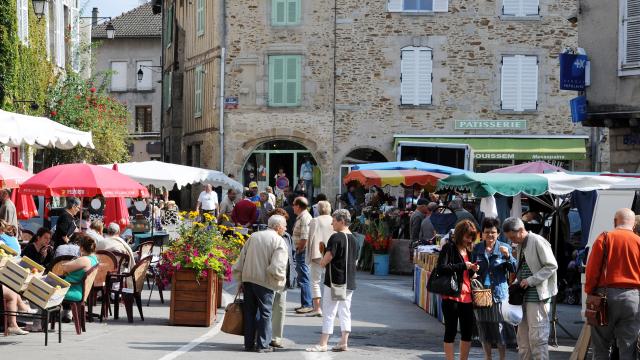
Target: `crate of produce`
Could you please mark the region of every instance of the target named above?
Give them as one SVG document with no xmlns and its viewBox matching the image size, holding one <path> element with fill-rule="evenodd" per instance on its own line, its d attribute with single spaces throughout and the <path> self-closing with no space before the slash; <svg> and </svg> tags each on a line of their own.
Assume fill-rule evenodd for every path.
<svg viewBox="0 0 640 360">
<path fill-rule="evenodd" d="M 69 283 L 56 275 L 52 273 L 49 273 L 42 277 L 33 277 L 29 283 L 25 291 L 22 296 L 39 307 L 45 309 L 54 307 L 61 304 L 70 286 Z"/>
<path fill-rule="evenodd" d="M 2 269 L 6 264 L 9 260 L 18 255 L 15 251 L 15 250 L 3 243 L 1 244 L 0 245 L 0 269 Z"/>
<path fill-rule="evenodd" d="M 16 292 L 20 293 L 24 291 L 33 277 L 42 275 L 44 271 L 44 267 L 27 257 L 23 257 L 19 259 L 10 259 L 0 271 L 0 282 L 1 282 Z"/>
</svg>

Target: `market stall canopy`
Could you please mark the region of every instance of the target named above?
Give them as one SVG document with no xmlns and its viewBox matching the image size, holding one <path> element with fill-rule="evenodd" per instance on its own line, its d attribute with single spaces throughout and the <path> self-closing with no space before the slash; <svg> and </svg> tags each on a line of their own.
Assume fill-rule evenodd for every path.
<svg viewBox="0 0 640 360">
<path fill-rule="evenodd" d="M 640 179 L 608 176 L 577 175 L 561 173 L 535 174 L 469 173 L 453 175 L 438 181 L 437 191 L 448 191 L 469 192 L 478 197 L 488 197 L 497 194 L 505 196 L 514 196 L 520 194 L 531 196 L 538 196 L 548 192 L 557 195 L 564 195 L 576 191 L 586 191 L 610 189 L 640 189 Z"/>
<path fill-rule="evenodd" d="M 90 148 L 94 148 L 91 132 L 85 132 L 68 127 L 47 118 L 14 113 L 0 110 L 0 143 L 6 145 L 13 147 L 19 146 L 24 144 L 39 147 L 56 148 L 65 150 L 80 146 Z"/>
<path fill-rule="evenodd" d="M 149 193 L 145 187 L 127 176 L 113 170 L 99 166 L 87 164 L 66 164 L 56 166 L 46 169 L 35 175 L 20 186 L 20 190 L 22 194 L 41 196 L 60 196 L 93 197 L 101 194 L 104 198 L 114 197 L 129 197 L 133 198 L 148 197 Z"/>
<path fill-rule="evenodd" d="M 467 173 L 468 171 L 451 167 L 435 164 L 423 162 L 415 160 L 409 161 L 387 162 L 377 163 L 373 163 L 358 165 L 352 167 L 353 170 L 418 170 L 428 172 L 446 174 L 446 175 L 455 174 Z"/>
<path fill-rule="evenodd" d="M 544 161 L 536 161 L 534 162 L 529 162 L 517 165 L 501 168 L 489 171 L 489 173 L 521 173 L 542 174 L 548 172 L 565 171 L 563 168 L 550 164 Z"/>
<path fill-rule="evenodd" d="M 34 175 L 18 167 L 2 162 L 0 162 L 0 188 L 6 189 L 7 188 L 16 188 Z"/>
<path fill-rule="evenodd" d="M 221 186 L 224 188 L 231 188 L 240 193 L 243 191 L 243 186 L 238 182 L 230 178 L 220 171 L 211 170 L 157 161 L 151 161 L 124 163 L 118 164 L 118 171 L 145 185 L 151 185 L 159 188 L 163 187 L 170 190 L 176 185 L 179 189 L 188 184 L 203 183 L 209 183 L 215 186 Z M 110 168 L 114 165 L 108 164 L 100 166 Z"/>
<path fill-rule="evenodd" d="M 376 186 L 383 187 L 388 185 L 393 186 L 397 186 L 401 185 L 408 186 L 418 185 L 423 186 L 435 186 L 438 180 L 446 177 L 448 175 L 437 173 L 414 170 L 356 170 L 349 173 L 344 179 L 344 184 L 355 181 L 366 187 Z"/>
</svg>

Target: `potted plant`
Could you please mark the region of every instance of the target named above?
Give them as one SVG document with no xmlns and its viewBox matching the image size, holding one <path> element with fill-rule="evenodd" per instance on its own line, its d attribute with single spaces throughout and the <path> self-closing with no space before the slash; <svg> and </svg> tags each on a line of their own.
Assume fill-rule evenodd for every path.
<svg viewBox="0 0 640 360">
<path fill-rule="evenodd" d="M 370 220 L 367 229 L 365 236 L 365 241 L 371 248 L 373 252 L 373 269 L 375 275 L 384 276 L 389 275 L 389 250 L 391 243 L 391 234 L 389 233 L 388 226 L 384 220 L 383 215 L 380 215 L 380 217 Z"/>
<path fill-rule="evenodd" d="M 211 326 L 215 320 L 220 299 L 218 295 L 221 290 L 221 278 L 231 279 L 231 265 L 237 256 L 244 243 L 244 236 L 240 234 L 226 235 L 229 229 L 216 224 L 214 218 L 206 213 L 201 221 L 195 221 L 199 218 L 197 212 L 182 213 L 183 221 L 178 231 L 179 235 L 162 254 L 159 266 L 160 274 L 164 285 L 171 283 L 170 325 Z"/>
</svg>

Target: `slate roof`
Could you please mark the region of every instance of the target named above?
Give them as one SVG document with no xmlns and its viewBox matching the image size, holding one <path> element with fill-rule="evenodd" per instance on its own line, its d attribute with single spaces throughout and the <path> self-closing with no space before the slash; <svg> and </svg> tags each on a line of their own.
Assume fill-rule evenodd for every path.
<svg viewBox="0 0 640 360">
<path fill-rule="evenodd" d="M 115 29 L 115 38 L 160 38 L 162 33 L 162 14 L 153 14 L 152 7 L 152 2 L 148 2 L 121 15 L 112 19 L 112 23 Z M 107 39 L 106 26 L 109 20 L 103 20 L 103 22 L 92 28 L 92 38 L 97 39 Z"/>
</svg>

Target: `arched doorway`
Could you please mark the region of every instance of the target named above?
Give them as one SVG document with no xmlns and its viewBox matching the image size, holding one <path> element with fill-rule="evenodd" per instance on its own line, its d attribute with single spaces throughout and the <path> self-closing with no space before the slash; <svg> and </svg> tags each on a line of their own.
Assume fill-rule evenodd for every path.
<svg viewBox="0 0 640 360">
<path fill-rule="evenodd" d="M 281 193 L 283 188 L 287 183 L 294 191 L 300 179 L 302 180 L 307 197 L 310 199 L 319 193 L 321 185 L 321 170 L 311 152 L 304 146 L 296 142 L 288 140 L 274 140 L 259 144 L 246 161 L 242 173 L 242 179 L 243 185 L 248 187 L 250 183 L 255 181 L 258 185 L 259 190 L 264 190 L 267 186 L 271 186 L 277 194 Z"/>
<path fill-rule="evenodd" d="M 344 188 L 342 183 L 342 179 L 350 172 L 353 166 L 361 164 L 371 163 L 384 162 L 388 161 L 384 155 L 378 151 L 374 149 L 368 148 L 358 148 L 351 151 L 344 159 L 340 167 L 340 194 L 344 193 Z"/>
</svg>

